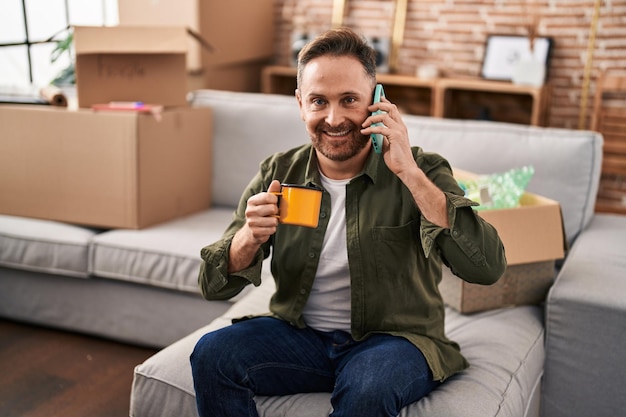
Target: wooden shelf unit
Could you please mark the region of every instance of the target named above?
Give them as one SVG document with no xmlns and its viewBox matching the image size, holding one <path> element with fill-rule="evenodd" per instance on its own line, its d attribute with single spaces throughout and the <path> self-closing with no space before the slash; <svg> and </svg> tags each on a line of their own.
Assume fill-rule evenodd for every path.
<svg viewBox="0 0 626 417">
<path fill-rule="evenodd" d="M 477 79 L 464 79 L 442 78 L 437 81 L 433 116 L 447 118 L 471 118 L 475 119 L 492 116 L 492 120 L 540 126 L 546 126 L 549 107 L 549 86 L 538 87 L 513 84 L 509 82 Z M 458 109 L 462 103 L 474 110 L 487 110 L 489 114 L 483 115 L 463 112 Z"/>
<path fill-rule="evenodd" d="M 386 95 L 391 98 L 401 111 L 408 114 L 446 118 L 473 119 L 483 119 L 533 125 L 546 125 L 550 92 L 548 86 L 538 87 L 517 85 L 507 82 L 473 79 L 440 78 L 427 80 L 407 75 L 385 74 L 377 74 L 377 80 L 384 85 Z M 296 67 L 269 66 L 264 68 L 262 75 L 262 92 L 267 93 L 293 95 L 296 88 Z"/>
</svg>

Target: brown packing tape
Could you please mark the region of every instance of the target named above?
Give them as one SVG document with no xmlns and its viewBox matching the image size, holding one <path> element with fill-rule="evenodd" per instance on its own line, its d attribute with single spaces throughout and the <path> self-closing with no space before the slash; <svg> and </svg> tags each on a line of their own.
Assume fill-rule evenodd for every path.
<svg viewBox="0 0 626 417">
<path fill-rule="evenodd" d="M 68 103 L 67 98 L 63 92 L 58 87 L 52 86 L 47 86 L 40 89 L 40 96 L 44 99 L 50 104 L 54 106 L 67 107 Z"/>
</svg>

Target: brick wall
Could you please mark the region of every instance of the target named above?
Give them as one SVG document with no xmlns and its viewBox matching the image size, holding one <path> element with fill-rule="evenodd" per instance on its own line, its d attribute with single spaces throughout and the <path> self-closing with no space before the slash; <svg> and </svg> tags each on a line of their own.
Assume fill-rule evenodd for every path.
<svg viewBox="0 0 626 417">
<path fill-rule="evenodd" d="M 398 54 L 398 73 L 414 75 L 419 64 L 426 63 L 436 65 L 444 76 L 457 77 L 479 77 L 487 34 L 526 35 L 528 26 L 532 26 L 534 11 L 538 17 L 536 26 L 538 36 L 553 37 L 555 45 L 549 70 L 549 82 L 553 87 L 548 125 L 556 127 L 578 128 L 583 94 L 584 77 L 591 23 L 594 15 L 595 0 L 409 0 L 403 44 Z M 589 83 L 587 105 L 585 110 L 584 127 L 588 128 L 592 109 L 596 78 L 603 69 L 626 69 L 626 0 L 601 0 Z M 290 47 L 295 32 L 318 33 L 331 27 L 333 0 L 276 0 L 277 39 L 275 60 L 277 64 L 288 65 L 290 61 Z M 368 37 L 391 37 L 395 5 L 394 0 L 346 0 L 345 24 L 358 30 Z"/>
</svg>

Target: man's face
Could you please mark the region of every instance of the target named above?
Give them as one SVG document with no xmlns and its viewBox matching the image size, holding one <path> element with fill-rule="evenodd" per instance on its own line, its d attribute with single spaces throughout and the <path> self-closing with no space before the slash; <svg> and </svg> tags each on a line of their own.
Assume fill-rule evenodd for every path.
<svg viewBox="0 0 626 417">
<path fill-rule="evenodd" d="M 369 142 L 369 136 L 365 136 L 360 133 L 361 125 L 369 115 L 367 108 L 372 102 L 372 95 L 375 82 L 367 76 L 360 62 L 355 58 L 347 56 L 338 57 L 332 56 L 322 56 L 310 61 L 303 70 L 299 88 L 296 93 L 302 117 L 315 149 L 324 156 L 333 161 L 345 161 L 358 154 Z"/>
</svg>

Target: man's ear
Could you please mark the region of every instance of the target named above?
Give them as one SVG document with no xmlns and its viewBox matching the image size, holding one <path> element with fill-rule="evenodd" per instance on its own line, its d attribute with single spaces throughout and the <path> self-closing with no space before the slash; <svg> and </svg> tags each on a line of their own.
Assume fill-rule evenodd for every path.
<svg viewBox="0 0 626 417">
<path fill-rule="evenodd" d="M 301 118 L 304 122 L 305 119 L 303 109 L 302 97 L 299 89 L 296 89 L 295 92 L 295 96 L 297 100 L 299 106 Z"/>
</svg>

